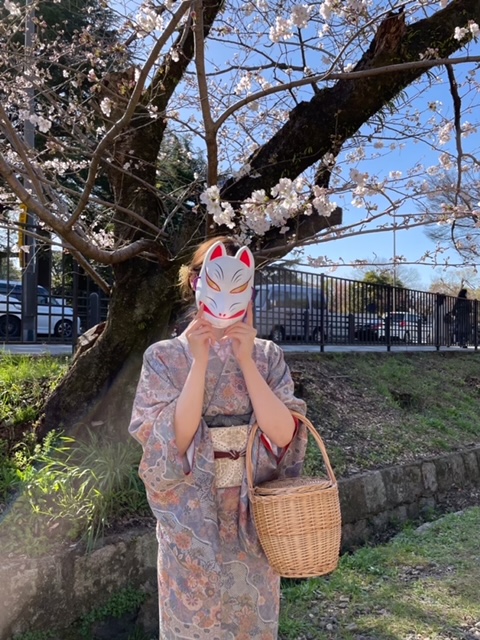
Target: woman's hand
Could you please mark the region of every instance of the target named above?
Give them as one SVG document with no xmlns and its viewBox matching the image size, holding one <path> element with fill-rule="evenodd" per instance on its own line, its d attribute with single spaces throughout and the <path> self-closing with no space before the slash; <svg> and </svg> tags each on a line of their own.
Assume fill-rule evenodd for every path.
<svg viewBox="0 0 480 640">
<path fill-rule="evenodd" d="M 201 363 L 206 365 L 208 361 L 210 345 L 216 341 L 212 326 L 204 317 L 203 305 L 201 304 L 193 320 L 187 328 L 185 333 L 193 359 Z"/>
<path fill-rule="evenodd" d="M 222 339 L 230 338 L 232 341 L 232 349 L 235 357 L 240 366 L 246 362 L 251 361 L 252 357 L 254 342 L 257 332 L 253 326 L 253 316 L 252 303 L 250 302 L 247 308 L 246 316 L 244 322 L 238 322 L 226 329 Z"/>
</svg>

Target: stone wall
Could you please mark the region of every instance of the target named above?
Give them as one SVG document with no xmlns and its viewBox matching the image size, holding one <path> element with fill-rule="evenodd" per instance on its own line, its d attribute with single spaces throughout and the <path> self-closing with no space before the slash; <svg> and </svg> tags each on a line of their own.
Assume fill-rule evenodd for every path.
<svg viewBox="0 0 480 640">
<path fill-rule="evenodd" d="M 156 561 L 157 549 L 154 530 L 146 531 L 142 529 L 111 537 L 99 548 L 88 554 L 74 548 L 62 551 L 53 556 L 38 558 L 23 558 L 4 557 L 0 550 L 0 640 L 11 640 L 18 634 L 28 631 L 45 631 L 54 628 L 68 628 L 75 620 L 105 603 L 112 594 L 128 586 L 137 586 L 154 593 L 156 586 Z"/>
<path fill-rule="evenodd" d="M 471 487 L 480 487 L 480 447 L 474 447 L 458 452 L 400 466 L 393 466 L 339 480 L 342 514 L 342 548 L 347 549 L 364 543 L 381 533 L 406 521 L 420 518 L 433 508 L 440 507 L 450 500 L 454 500 L 457 491 Z"/>
<path fill-rule="evenodd" d="M 156 558 L 156 543 L 154 531 L 142 529 L 107 539 L 101 547 L 86 556 L 74 547 L 54 556 L 35 559 L 2 557 L 0 552 L 0 640 L 11 640 L 15 635 L 31 630 L 46 630 L 61 626 L 66 629 L 80 616 L 105 603 L 113 593 L 127 586 L 140 588 L 151 594 L 150 605 L 149 626 L 155 629 L 155 612 Z M 342 509 L 343 529 L 343 548 L 348 549 L 376 537 L 382 532 L 410 519 L 416 519 L 429 509 L 442 505 L 452 493 L 461 489 L 480 486 L 480 446 L 450 454 L 401 466 L 394 466 L 340 480 L 339 485 Z"/>
</svg>

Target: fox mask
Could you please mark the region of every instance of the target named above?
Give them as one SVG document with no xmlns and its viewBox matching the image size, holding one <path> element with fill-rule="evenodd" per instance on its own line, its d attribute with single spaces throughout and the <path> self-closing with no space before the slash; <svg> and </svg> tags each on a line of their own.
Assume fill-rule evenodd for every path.
<svg viewBox="0 0 480 640">
<path fill-rule="evenodd" d="M 254 281 L 254 259 L 250 250 L 246 247 L 239 249 L 235 256 L 229 256 L 223 243 L 219 241 L 211 246 L 206 255 L 195 288 L 195 295 L 197 307 L 203 302 L 205 317 L 214 327 L 223 329 L 243 319 L 252 296 Z"/>
</svg>

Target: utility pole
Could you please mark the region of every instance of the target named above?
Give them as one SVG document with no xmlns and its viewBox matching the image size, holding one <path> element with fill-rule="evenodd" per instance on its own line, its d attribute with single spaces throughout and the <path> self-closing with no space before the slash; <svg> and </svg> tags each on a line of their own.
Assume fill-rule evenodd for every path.
<svg viewBox="0 0 480 640">
<path fill-rule="evenodd" d="M 24 239 L 27 250 L 25 257 L 24 267 L 22 271 L 22 341 L 27 342 L 35 342 L 36 338 L 37 306 L 37 281 L 36 258 L 36 242 L 29 232 L 34 232 L 36 227 L 36 216 L 27 209 Z M 35 31 L 34 16 L 35 10 L 31 0 L 26 0 L 26 7 L 24 51 L 24 72 L 28 85 L 26 89 L 27 103 L 27 112 L 32 116 L 35 112 L 35 89 L 33 83 L 32 63 L 33 59 L 33 39 Z M 33 122 L 28 117 L 24 122 L 24 140 L 27 147 L 31 149 L 35 149 L 35 130 Z M 24 185 L 28 190 L 31 185 L 26 179 Z"/>
<path fill-rule="evenodd" d="M 393 215 L 393 307 L 392 311 L 395 312 L 396 310 L 396 297 L 397 275 L 397 259 L 396 236 L 396 209 Z"/>
</svg>

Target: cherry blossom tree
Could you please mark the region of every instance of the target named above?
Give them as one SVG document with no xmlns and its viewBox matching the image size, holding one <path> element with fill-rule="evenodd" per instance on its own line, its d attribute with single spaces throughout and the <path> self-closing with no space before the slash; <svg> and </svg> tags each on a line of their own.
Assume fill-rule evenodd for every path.
<svg viewBox="0 0 480 640">
<path fill-rule="evenodd" d="M 415 205 L 426 197 L 429 175 L 453 166 L 458 172 L 457 190 L 464 170 L 479 171 L 473 134 L 477 126 L 480 3 L 476 0 L 388 0 L 328 0 L 304 5 L 290 0 L 178 0 L 114 3 L 108 8 L 115 13 L 114 29 L 102 36 L 89 20 L 69 41 L 44 39 L 41 7 L 5 0 L 7 15 L 1 24 L 0 176 L 3 180 L 3 197 L 24 202 L 39 224 L 62 242 L 97 283 L 111 294 L 109 316 L 101 336 L 77 357 L 68 375 L 46 404 L 45 430 L 101 415 L 117 427 L 126 419 L 144 348 L 164 334 L 178 302 L 175 284 L 178 271 L 197 241 L 212 233 L 229 232 L 250 244 L 260 265 L 284 256 L 294 248 L 374 231 L 420 225 L 427 221 Z M 189 185 L 174 188 L 161 178 L 169 148 L 161 145 L 167 135 L 186 137 L 205 152 L 206 166 Z M 18 35 L 24 31 L 25 12 L 35 8 L 36 34 L 30 47 L 18 47 Z M 112 266 L 115 281 L 111 289 L 94 268 L 96 264 Z M 428 151 L 409 152 L 407 168 L 397 166 L 407 143 L 412 141 Z M 22 133 L 25 122 L 36 126 L 35 149 L 29 148 Z M 346 206 L 363 215 L 341 215 Z M 463 216 L 462 207 L 456 207 L 451 216 Z M 440 88 L 448 104 L 439 104 Z M 369 169 L 372 159 L 380 170 Z"/>
</svg>

